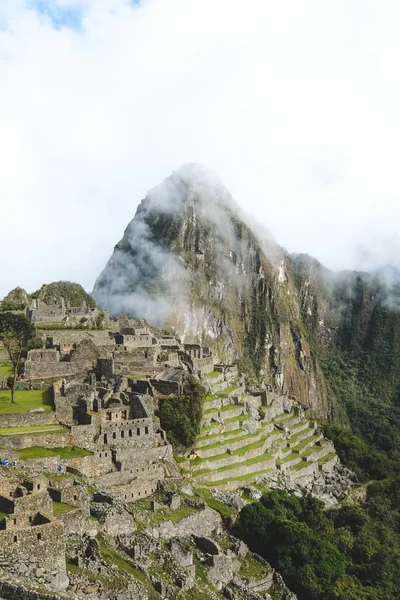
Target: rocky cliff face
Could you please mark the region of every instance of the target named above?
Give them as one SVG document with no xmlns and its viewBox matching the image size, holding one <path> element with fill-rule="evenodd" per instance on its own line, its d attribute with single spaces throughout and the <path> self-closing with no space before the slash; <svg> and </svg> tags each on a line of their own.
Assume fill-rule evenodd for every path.
<svg viewBox="0 0 400 600">
<path fill-rule="evenodd" d="M 333 412 L 336 396 L 332 386 L 328 386 L 321 367 L 324 357 L 333 349 L 355 351 L 368 345 L 371 349 L 380 344 L 382 318 L 389 333 L 392 324 L 389 292 L 384 293 L 379 279 L 356 273 L 332 274 L 309 256 L 290 256 L 270 236 L 257 234 L 247 223 L 239 208 L 217 177 L 198 165 L 186 165 L 177 171 L 161 185 L 153 189 L 141 203 L 108 263 L 96 282 L 93 295 L 99 305 L 115 313 L 121 311 L 176 331 L 184 341 L 198 340 L 212 347 L 222 360 L 239 360 L 243 370 L 262 376 L 268 384 L 309 404 L 314 414 L 327 418 Z M 379 335 L 373 332 L 379 320 Z"/>
</svg>

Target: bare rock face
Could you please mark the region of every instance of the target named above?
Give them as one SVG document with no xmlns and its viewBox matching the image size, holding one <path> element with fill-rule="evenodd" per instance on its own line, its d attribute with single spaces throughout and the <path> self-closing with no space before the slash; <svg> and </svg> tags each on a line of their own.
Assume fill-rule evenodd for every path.
<svg viewBox="0 0 400 600">
<path fill-rule="evenodd" d="M 211 347 L 221 360 L 232 361 L 241 356 L 255 372 L 261 372 L 273 387 L 295 395 L 321 413 L 327 415 L 328 407 L 324 385 L 318 386 L 320 374 L 310 356 L 310 345 L 297 325 L 301 310 L 300 299 L 291 267 L 291 257 L 265 233 L 260 237 L 246 224 L 240 209 L 215 174 L 198 165 L 185 165 L 159 186 L 150 191 L 138 208 L 105 268 L 96 281 L 93 294 L 98 304 L 114 313 L 123 311 L 133 317 L 144 317 L 153 325 L 166 324 L 178 333 L 184 342 L 199 341 Z"/>
</svg>

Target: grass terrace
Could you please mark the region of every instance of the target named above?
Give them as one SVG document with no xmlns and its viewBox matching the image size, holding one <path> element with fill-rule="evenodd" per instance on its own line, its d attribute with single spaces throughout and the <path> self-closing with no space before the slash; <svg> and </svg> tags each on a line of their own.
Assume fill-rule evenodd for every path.
<svg viewBox="0 0 400 600">
<path fill-rule="evenodd" d="M 14 436 L 29 435 L 34 435 L 52 433 L 56 433 L 64 431 L 68 431 L 63 426 L 59 425 L 44 425 L 40 426 L 26 426 L 18 427 L 0 428 L 0 437 Z"/>
<path fill-rule="evenodd" d="M 216 377 L 222 375 L 222 372 L 220 371 L 213 371 L 207 374 L 206 375 L 207 378 L 211 379 Z"/>
<path fill-rule="evenodd" d="M 26 413 L 35 408 L 42 408 L 47 412 L 53 411 L 52 393 L 51 388 L 44 390 L 15 390 L 15 403 L 11 403 L 11 390 L 0 390 L 0 415 Z"/>
<path fill-rule="evenodd" d="M 227 396 L 237 390 L 240 389 L 240 386 L 236 385 L 231 385 L 220 392 L 221 396 Z"/>
<path fill-rule="evenodd" d="M 216 413 L 217 414 L 220 412 L 227 412 L 240 408 L 244 408 L 244 404 L 230 404 L 217 408 L 213 408 L 204 410 L 203 413 L 205 415 Z"/>
<path fill-rule="evenodd" d="M 74 509 L 75 508 L 71 505 L 65 503 L 54 501 L 53 502 L 53 512 L 54 516 L 57 516 L 70 511 Z"/>
<path fill-rule="evenodd" d="M 8 361 L 0 361 L 0 377 L 7 377 L 11 375 L 12 373 L 12 366 L 10 362 Z"/>
<path fill-rule="evenodd" d="M 68 447 L 48 448 L 36 446 L 30 448 L 26 448 L 18 451 L 20 460 L 24 460 L 40 458 L 55 457 L 59 456 L 61 460 L 62 459 L 70 459 L 93 455 L 88 451 L 78 447 Z"/>
</svg>

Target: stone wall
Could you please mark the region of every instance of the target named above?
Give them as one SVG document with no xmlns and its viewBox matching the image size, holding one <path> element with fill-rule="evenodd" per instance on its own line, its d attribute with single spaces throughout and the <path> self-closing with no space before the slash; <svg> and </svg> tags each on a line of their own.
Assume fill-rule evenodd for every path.
<svg viewBox="0 0 400 600">
<path fill-rule="evenodd" d="M 96 364 L 96 372 L 100 377 L 103 376 L 110 378 L 113 376 L 114 370 L 114 359 L 113 357 L 110 357 L 106 358 L 101 358 L 97 359 Z"/>
<path fill-rule="evenodd" d="M 52 412 L 26 413 L 21 413 L 6 415 L 1 415 L 0 423 L 2 428 L 14 427 L 31 426 L 39 426 L 57 424 L 55 412 L 51 411 Z"/>
<path fill-rule="evenodd" d="M 275 464 L 275 460 L 273 457 L 272 459 L 249 465 L 241 465 L 239 462 L 234 468 L 220 472 L 214 471 L 201 476 L 197 477 L 196 481 L 203 482 L 201 481 L 211 482 L 215 482 L 222 479 L 229 478 L 235 479 L 235 478 L 247 475 L 261 471 L 272 469 L 276 468 Z"/>
<path fill-rule="evenodd" d="M 194 371 L 196 373 L 200 371 L 203 374 L 211 373 L 214 369 L 214 361 L 213 357 L 205 357 L 203 358 L 194 358 L 192 359 Z"/>
<path fill-rule="evenodd" d="M 137 369 L 146 369 L 151 370 L 156 366 L 157 360 L 157 349 L 153 348 L 147 349 L 138 349 L 129 351 L 117 350 L 114 353 L 114 371 L 124 374 L 134 374 Z"/>
<path fill-rule="evenodd" d="M 47 330 L 42 333 L 47 337 L 52 337 L 59 341 L 61 344 L 70 345 L 77 344 L 84 339 L 90 339 L 97 346 L 106 346 L 112 349 L 115 345 L 114 337 L 109 335 L 108 331 L 104 330 L 69 329 L 60 328 L 62 329 Z"/>
<path fill-rule="evenodd" d="M 28 527 L 20 530 L 0 531 L 0 551 L 4 562 L 8 563 L 7 569 L 9 573 L 29 577 L 30 570 L 34 571 L 38 568 L 42 569 L 44 573 L 52 573 L 56 572 L 65 573 L 66 569 L 65 560 L 65 538 L 63 534 L 63 526 L 60 521 L 53 519 L 50 523 Z"/>
<path fill-rule="evenodd" d="M 63 513 L 57 518 L 63 523 L 64 527 L 64 532 L 66 535 L 81 534 L 85 533 L 87 526 L 87 521 L 89 516 L 89 512 L 88 508 L 77 508 Z"/>
<path fill-rule="evenodd" d="M 38 446 L 50 448 L 69 446 L 73 445 L 73 441 L 69 432 L 64 433 L 60 431 L 60 433 L 33 435 L 14 436 L 4 437 L 0 437 L 0 447 L 17 450 L 20 449 Z"/>
<path fill-rule="evenodd" d="M 77 344 L 76 348 L 71 352 L 71 362 L 77 362 L 93 366 L 95 362 L 100 356 L 100 352 L 92 340 L 86 338 Z"/>
<path fill-rule="evenodd" d="M 35 472 L 52 472 L 57 473 L 57 468 L 61 462 L 59 457 L 55 456 L 56 457 L 47 457 L 35 459 L 28 459 L 20 462 L 22 466 L 26 467 Z"/>
<path fill-rule="evenodd" d="M 95 477 L 113 470 L 112 454 L 111 450 L 102 452 L 98 452 L 90 456 L 76 458 L 68 460 L 68 464 L 67 471 L 77 474 L 81 474 L 88 477 Z"/>
<path fill-rule="evenodd" d="M 25 587 L 21 585 L 16 585 L 12 583 L 0 579 L 0 598 L 6 600 L 61 600 L 61 597 L 50 593 L 36 592 L 32 590 L 29 590 Z"/>
<path fill-rule="evenodd" d="M 166 395 L 174 394 L 178 394 L 181 392 L 182 384 L 179 382 L 173 381 L 169 381 L 158 379 L 151 379 L 150 381 L 152 386 L 160 393 Z"/>
<path fill-rule="evenodd" d="M 154 479 L 138 479 L 126 485 L 118 485 L 113 487 L 109 487 L 108 490 L 112 495 L 123 502 L 134 502 L 138 500 L 149 496 L 156 491 L 159 478 Z"/>
<path fill-rule="evenodd" d="M 115 341 L 117 345 L 122 345 L 128 348 L 139 348 L 150 347 L 156 343 L 156 340 L 152 336 L 147 334 L 141 335 L 133 335 L 116 333 L 115 336 Z"/>
<path fill-rule="evenodd" d="M 40 512 L 44 511 L 46 513 L 52 514 L 53 507 L 52 506 L 52 501 L 48 493 L 46 487 L 42 492 L 38 492 L 26 495 L 19 498 L 14 498 L 14 515 L 26 516 L 27 513 L 31 513 Z"/>
<path fill-rule="evenodd" d="M 195 535 L 198 536 L 210 536 L 214 533 L 220 533 L 222 526 L 222 522 L 219 513 L 209 507 L 205 507 L 204 509 L 192 514 L 175 524 L 170 521 L 166 521 L 162 523 L 157 527 L 147 529 L 144 532 L 155 538 L 160 538 L 169 539 L 177 537 L 183 537 Z"/>
</svg>

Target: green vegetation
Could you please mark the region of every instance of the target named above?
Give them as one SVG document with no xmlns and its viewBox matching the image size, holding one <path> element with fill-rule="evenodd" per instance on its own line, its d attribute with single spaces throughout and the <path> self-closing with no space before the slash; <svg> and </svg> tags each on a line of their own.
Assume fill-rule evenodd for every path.
<svg viewBox="0 0 400 600">
<path fill-rule="evenodd" d="M 11 402 L 14 403 L 15 399 L 15 391 L 16 379 L 20 368 L 23 351 L 27 349 L 29 340 L 34 337 L 34 329 L 29 320 L 26 316 L 9 312 L 0 313 L 0 341 L 5 348 L 9 361 L 12 365 L 11 382 L 8 387 L 11 387 Z"/>
<path fill-rule="evenodd" d="M 86 292 L 80 284 L 67 281 L 60 281 L 48 284 L 44 284 L 39 290 L 30 295 L 32 299 L 40 299 L 47 304 L 54 304 L 61 305 L 61 297 L 73 307 L 80 306 L 85 302 L 89 308 L 96 308 L 95 300 Z"/>
<path fill-rule="evenodd" d="M 211 372 L 206 374 L 206 377 L 212 379 L 210 378 L 215 378 L 222 375 L 222 372 L 220 371 L 213 371 Z"/>
<path fill-rule="evenodd" d="M 54 516 L 57 516 L 70 511 L 74 508 L 73 506 L 65 503 L 53 501 L 53 512 Z"/>
<path fill-rule="evenodd" d="M 0 428 L 0 437 L 8 436 L 31 435 L 54 433 L 62 432 L 67 430 L 63 426 L 57 425 L 45 425 L 41 426 L 26 426 L 18 427 Z"/>
<path fill-rule="evenodd" d="M 11 403 L 11 390 L 0 390 L 0 415 L 22 413 L 27 413 L 30 409 L 41 408 L 48 412 L 53 410 L 52 393 L 51 388 L 44 390 L 15 390 L 15 399 L 14 403 Z"/>
<path fill-rule="evenodd" d="M 7 361 L 0 361 L 0 377 L 7 377 L 12 374 L 13 370 L 11 362 Z"/>
<path fill-rule="evenodd" d="M 87 456 L 91 455 L 92 453 L 88 451 L 78 447 L 69 447 L 47 448 L 36 446 L 28 448 L 22 449 L 18 451 L 20 460 L 26 460 L 31 459 L 51 457 L 58 456 L 62 459 L 70 459 Z"/>
<path fill-rule="evenodd" d="M 25 309 L 29 302 L 29 296 L 25 290 L 19 287 L 16 287 L 7 294 L 4 298 L 1 304 L 1 311 L 21 311 Z"/>
<path fill-rule="evenodd" d="M 176 446 L 182 446 L 187 447 L 193 444 L 200 431 L 200 426 L 203 408 L 203 403 L 206 395 L 206 391 L 199 381 L 192 377 L 184 386 L 184 394 L 177 396 L 170 396 L 160 401 L 160 419 L 162 428 L 165 430 L 170 441 Z"/>
<path fill-rule="evenodd" d="M 262 555 L 281 573 L 290 589 L 297 593 L 300 600 L 397 600 L 400 587 L 400 533 L 392 528 L 400 515 L 400 489 L 393 485 L 389 488 L 387 484 L 376 484 L 369 494 L 365 507 L 347 506 L 324 511 L 322 503 L 310 497 L 299 499 L 282 491 L 267 492 L 259 502 L 252 503 L 242 509 L 239 520 L 239 532 L 254 551 Z"/>
<path fill-rule="evenodd" d="M 106 563 L 117 566 L 120 571 L 130 574 L 144 586 L 148 594 L 149 600 L 160 600 L 160 596 L 154 589 L 150 581 L 144 572 L 135 568 L 115 550 L 107 543 L 104 536 L 99 535 L 97 539 L 98 540 L 100 552 L 103 559 Z"/>
</svg>

